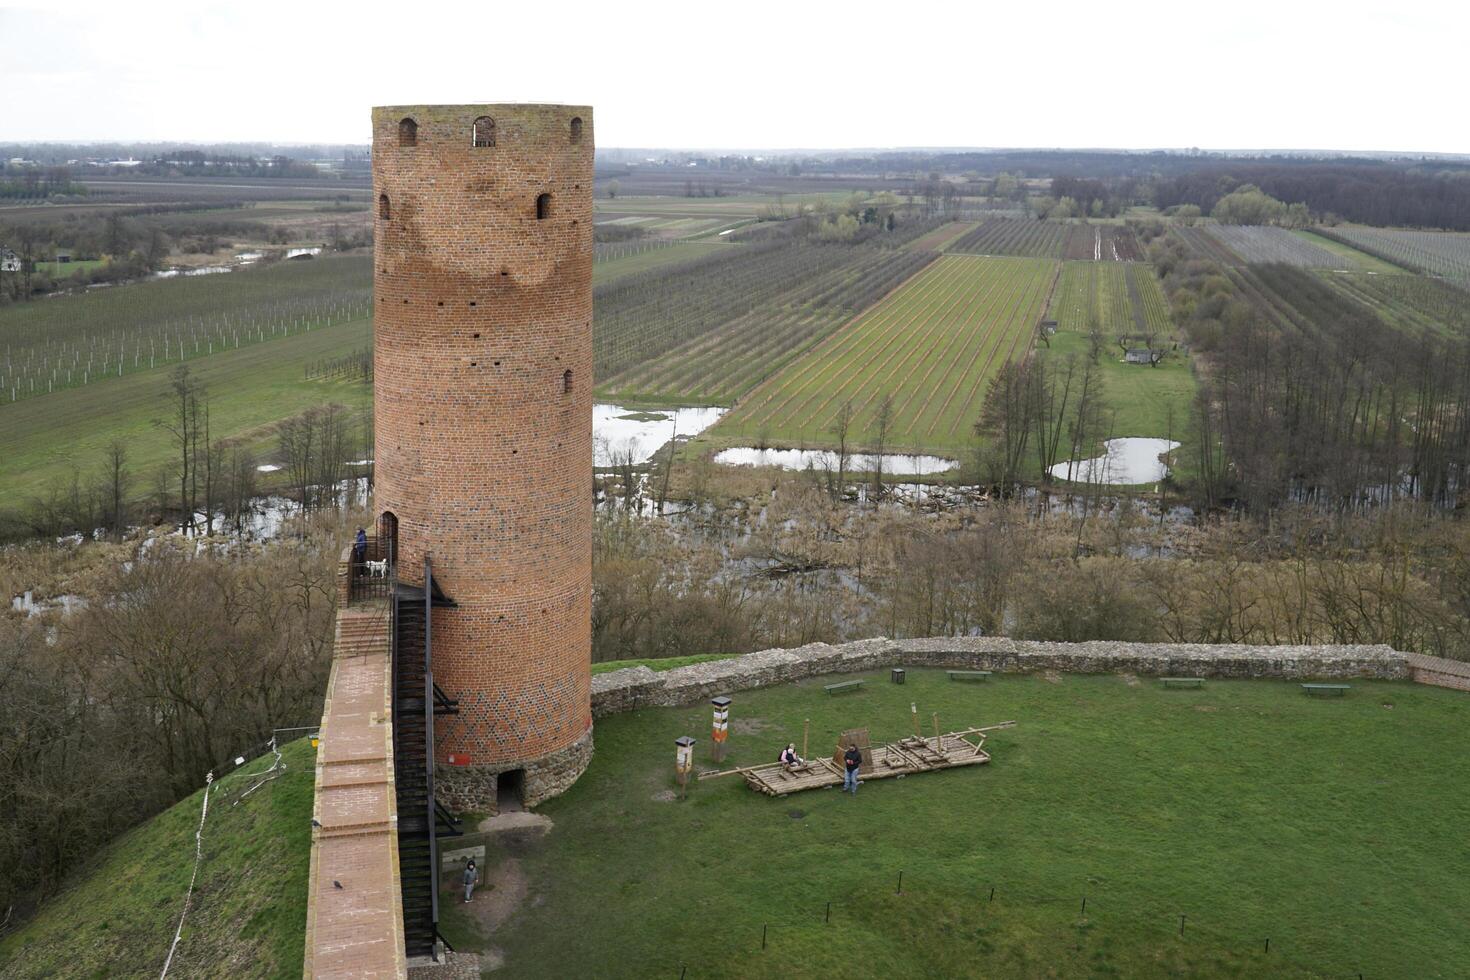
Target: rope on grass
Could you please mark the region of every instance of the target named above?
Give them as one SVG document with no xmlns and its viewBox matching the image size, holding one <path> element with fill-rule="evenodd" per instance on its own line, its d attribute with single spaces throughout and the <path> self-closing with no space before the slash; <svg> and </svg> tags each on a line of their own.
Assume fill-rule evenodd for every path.
<svg viewBox="0 0 1470 980">
<path fill-rule="evenodd" d="M 168 955 L 160 975 L 160 980 L 166 977 L 178 944 L 181 938 L 183 926 L 188 913 L 202 857 L 202 834 L 208 810 L 209 797 L 214 777 L 212 771 L 207 774 L 200 819 L 196 834 L 196 852 L 193 869 L 182 912 Z"/>
</svg>

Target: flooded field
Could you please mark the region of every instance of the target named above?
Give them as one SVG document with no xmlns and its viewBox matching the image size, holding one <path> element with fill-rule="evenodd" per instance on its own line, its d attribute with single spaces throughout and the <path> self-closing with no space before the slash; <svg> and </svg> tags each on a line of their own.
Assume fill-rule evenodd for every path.
<svg viewBox="0 0 1470 980">
<path fill-rule="evenodd" d="M 833 451 L 790 449 L 758 449 L 750 447 L 739 447 L 722 450 L 713 457 L 716 463 L 734 466 L 769 466 L 791 471 L 811 469 L 834 472 L 838 469 L 838 455 Z M 897 475 L 918 476 L 938 474 L 959 467 L 957 460 L 932 455 L 882 454 L 882 472 Z M 872 454 L 852 454 L 847 457 L 845 470 L 851 472 L 874 472 L 880 459 Z"/>
<path fill-rule="evenodd" d="M 1053 477 L 1076 482 L 1115 486 L 1144 484 L 1157 482 L 1167 475 L 1169 468 L 1162 458 L 1181 444 L 1177 441 L 1155 438 L 1128 437 L 1107 440 L 1104 455 L 1084 460 L 1076 460 L 1055 464 L 1050 471 Z"/>
</svg>

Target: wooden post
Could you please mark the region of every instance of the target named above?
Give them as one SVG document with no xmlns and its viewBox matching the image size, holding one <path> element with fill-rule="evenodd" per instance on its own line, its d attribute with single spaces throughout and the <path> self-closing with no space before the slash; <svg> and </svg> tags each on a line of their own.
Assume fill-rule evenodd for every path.
<svg viewBox="0 0 1470 980">
<path fill-rule="evenodd" d="M 718 763 L 723 761 L 725 754 L 725 747 L 728 734 L 728 717 L 731 698 L 724 696 L 712 698 L 713 712 L 712 735 L 714 761 Z"/>
<path fill-rule="evenodd" d="M 933 724 L 935 736 L 935 751 L 941 751 L 942 747 L 940 739 L 940 732 L 937 711 L 933 715 Z"/>
<path fill-rule="evenodd" d="M 802 754 L 802 759 L 805 760 L 809 757 L 808 750 L 808 746 L 810 719 L 804 719 L 803 749 Z"/>
<path fill-rule="evenodd" d="M 911 713 L 914 729 L 915 738 L 921 738 L 920 726 L 917 715 L 917 708 L 916 703 L 911 703 Z"/>
<path fill-rule="evenodd" d="M 687 787 L 688 777 L 692 767 L 693 746 L 696 740 L 688 736 L 680 736 L 676 741 L 676 773 L 680 788 L 681 800 L 687 796 Z"/>
</svg>

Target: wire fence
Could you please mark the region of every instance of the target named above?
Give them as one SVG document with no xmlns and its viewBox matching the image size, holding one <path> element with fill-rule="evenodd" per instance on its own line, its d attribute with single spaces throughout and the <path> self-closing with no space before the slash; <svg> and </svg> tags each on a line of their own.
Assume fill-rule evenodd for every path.
<svg viewBox="0 0 1470 980">
<path fill-rule="evenodd" d="M 226 778 L 240 774 L 241 769 L 268 752 L 274 757 L 270 768 L 249 775 L 252 781 L 241 791 L 235 794 L 230 806 L 236 806 L 262 786 L 285 774 L 287 766 L 280 750 L 280 735 L 291 732 L 318 732 L 318 726 L 300 726 L 292 728 L 274 728 L 271 738 L 248 747 L 229 763 L 230 771 L 217 780 L 213 769 L 206 774 L 199 821 L 194 838 L 194 858 L 190 879 L 176 928 L 160 973 L 160 980 L 167 977 L 172 966 L 190 910 L 203 857 L 203 843 L 211 796 L 218 793 Z"/>
</svg>

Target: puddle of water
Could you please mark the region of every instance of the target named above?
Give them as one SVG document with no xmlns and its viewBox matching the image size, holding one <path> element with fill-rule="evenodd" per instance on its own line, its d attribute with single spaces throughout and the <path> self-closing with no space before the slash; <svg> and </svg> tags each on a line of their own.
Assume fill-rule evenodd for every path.
<svg viewBox="0 0 1470 980">
<path fill-rule="evenodd" d="M 1168 473 L 1168 466 L 1158 457 L 1180 446 L 1179 442 L 1158 438 L 1127 437 L 1107 440 L 1104 455 L 1090 459 L 1055 464 L 1050 471 L 1053 476 L 1070 481 L 1107 485 L 1129 485 L 1151 483 L 1162 479 Z"/>
<path fill-rule="evenodd" d="M 728 410 L 721 407 L 688 407 L 640 411 L 611 404 L 595 404 L 593 412 L 594 466 L 608 467 L 631 459 L 634 464 L 644 463 L 676 434 L 681 440 L 696 435 L 715 423 Z"/>
<path fill-rule="evenodd" d="M 836 471 L 838 463 L 837 455 L 830 451 L 790 449 L 757 449 L 749 447 L 724 449 L 713 457 L 716 463 L 735 466 L 770 466 L 795 471 L 811 469 Z M 956 460 L 930 455 L 882 454 L 882 472 L 897 475 L 930 475 L 944 472 L 960 465 Z M 872 472 L 878 458 L 869 454 L 853 454 L 848 457 L 846 470 L 850 472 Z"/>
<path fill-rule="evenodd" d="M 322 248 L 318 246 L 316 247 L 310 247 L 296 248 L 288 250 L 285 256 L 287 260 L 305 256 L 314 256 L 318 255 L 322 252 Z"/>
<path fill-rule="evenodd" d="M 262 464 L 257 466 L 257 471 L 259 472 L 268 473 L 280 471 L 283 467 L 278 464 Z"/>
</svg>

